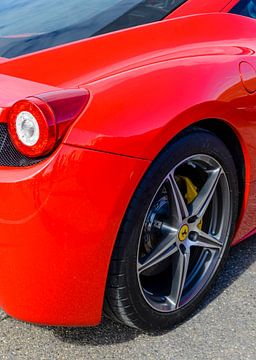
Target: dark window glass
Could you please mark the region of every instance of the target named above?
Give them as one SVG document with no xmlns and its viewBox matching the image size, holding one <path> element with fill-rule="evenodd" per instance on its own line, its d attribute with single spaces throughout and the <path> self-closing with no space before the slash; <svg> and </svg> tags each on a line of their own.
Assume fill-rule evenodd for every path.
<svg viewBox="0 0 256 360">
<path fill-rule="evenodd" d="M 242 0 L 230 11 L 233 13 L 238 14 L 256 19 L 256 0 Z"/>
<path fill-rule="evenodd" d="M 74 41 L 117 30 L 160 20 L 187 0 L 95 0 L 91 1 L 83 0 L 0 0 L 0 56 L 5 57 L 13 57 Z"/>
</svg>

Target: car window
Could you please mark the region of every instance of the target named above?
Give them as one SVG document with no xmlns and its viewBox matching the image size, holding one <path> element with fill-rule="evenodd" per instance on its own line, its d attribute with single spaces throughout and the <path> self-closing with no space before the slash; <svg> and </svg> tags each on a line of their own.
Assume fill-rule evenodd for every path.
<svg viewBox="0 0 256 360">
<path fill-rule="evenodd" d="M 36 51 L 101 34 L 148 23 L 161 20 L 187 0 L 95 0 L 91 1 L 77 0 L 0 0 L 0 56 L 5 57 L 13 57 Z"/>
<path fill-rule="evenodd" d="M 238 14 L 256 19 L 256 0 L 242 0 L 230 11 L 233 13 Z"/>
</svg>

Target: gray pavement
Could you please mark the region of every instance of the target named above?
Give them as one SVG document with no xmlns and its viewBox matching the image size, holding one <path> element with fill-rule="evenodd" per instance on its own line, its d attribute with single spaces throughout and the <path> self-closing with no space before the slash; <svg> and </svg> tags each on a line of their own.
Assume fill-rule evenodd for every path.
<svg viewBox="0 0 256 360">
<path fill-rule="evenodd" d="M 104 318 L 102 325 L 96 328 L 72 329 L 41 327 L 21 323 L 10 318 L 0 311 L 0 359 L 84 359 L 172 359 L 176 360 L 209 359 L 256 360 L 256 238 L 253 238 L 233 249 L 227 265 L 219 279 L 199 311 L 185 323 L 167 333 L 149 335 L 114 323 Z"/>
</svg>

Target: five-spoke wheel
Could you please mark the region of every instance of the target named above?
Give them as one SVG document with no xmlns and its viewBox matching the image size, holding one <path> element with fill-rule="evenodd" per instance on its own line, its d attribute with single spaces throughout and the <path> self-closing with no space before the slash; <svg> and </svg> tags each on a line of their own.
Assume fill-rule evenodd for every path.
<svg viewBox="0 0 256 360">
<path fill-rule="evenodd" d="M 172 169 L 163 181 L 156 193 L 146 215 L 142 229 L 139 245 L 138 256 L 138 280 L 143 294 L 147 302 L 156 310 L 166 312 L 175 310 L 187 303 L 197 294 L 211 275 L 222 254 L 225 237 L 230 226 L 230 191 L 228 181 L 221 165 L 211 157 L 206 155 L 195 155 L 184 160 Z M 196 194 L 194 200 L 189 203 L 188 198 L 189 186 L 192 186 Z"/>
</svg>

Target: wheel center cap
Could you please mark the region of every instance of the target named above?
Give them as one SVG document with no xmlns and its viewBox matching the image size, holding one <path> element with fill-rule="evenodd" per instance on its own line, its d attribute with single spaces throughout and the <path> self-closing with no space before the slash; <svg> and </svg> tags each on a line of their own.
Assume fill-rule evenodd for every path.
<svg viewBox="0 0 256 360">
<path fill-rule="evenodd" d="M 178 235 L 179 239 L 181 242 L 186 240 L 189 234 L 189 226 L 186 224 L 184 224 L 181 228 Z"/>
</svg>

